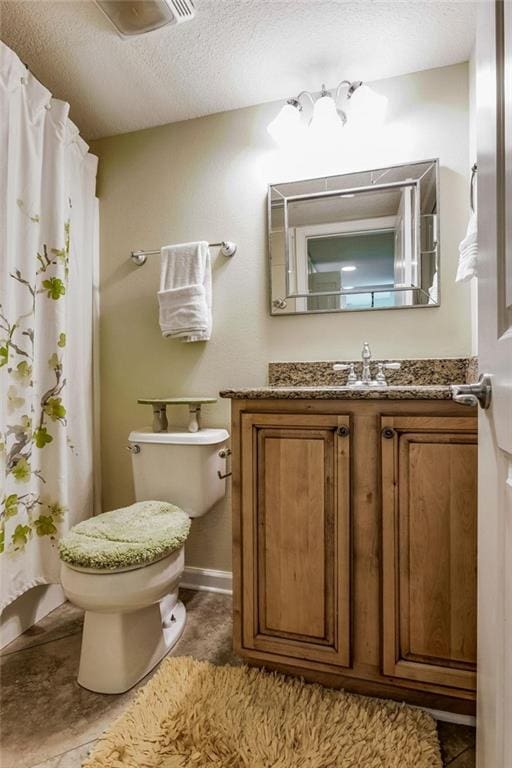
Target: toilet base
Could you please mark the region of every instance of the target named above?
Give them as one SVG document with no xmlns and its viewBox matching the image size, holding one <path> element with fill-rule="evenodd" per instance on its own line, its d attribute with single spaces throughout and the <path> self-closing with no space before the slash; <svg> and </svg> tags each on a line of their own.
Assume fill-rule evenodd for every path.
<svg viewBox="0 0 512 768">
<path fill-rule="evenodd" d="M 85 612 L 78 682 L 83 687 L 94 692 L 116 694 L 122 693 L 130 689 L 152 670 L 173 647 L 182 635 L 186 621 L 186 608 L 173 594 L 165 597 L 158 603 L 133 611 L 121 613 L 101 613 L 90 611 Z"/>
</svg>

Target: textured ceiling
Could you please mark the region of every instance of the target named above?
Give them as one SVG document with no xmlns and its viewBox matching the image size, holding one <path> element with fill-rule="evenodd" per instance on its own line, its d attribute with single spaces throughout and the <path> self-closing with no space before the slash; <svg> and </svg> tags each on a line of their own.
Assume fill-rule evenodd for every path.
<svg viewBox="0 0 512 768">
<path fill-rule="evenodd" d="M 322 82 L 333 87 L 342 78 L 374 80 L 468 60 L 475 35 L 476 4 L 470 0 L 195 0 L 197 15 L 192 21 L 128 40 L 122 40 L 92 0 L 0 0 L 0 36 L 54 95 L 71 103 L 71 115 L 85 137 L 96 138 L 288 97 L 303 89 L 318 91 Z"/>
</svg>

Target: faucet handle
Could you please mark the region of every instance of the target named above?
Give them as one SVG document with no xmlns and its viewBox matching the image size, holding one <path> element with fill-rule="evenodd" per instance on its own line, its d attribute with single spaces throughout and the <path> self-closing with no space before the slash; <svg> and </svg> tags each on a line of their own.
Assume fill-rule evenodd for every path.
<svg viewBox="0 0 512 768">
<path fill-rule="evenodd" d="M 375 381 L 379 386 L 386 386 L 387 383 L 385 377 L 384 370 L 385 364 L 381 362 L 377 362 L 377 372 L 376 376 Z"/>
<path fill-rule="evenodd" d="M 398 370 L 401 366 L 401 362 L 388 362 L 390 363 L 382 362 L 378 362 L 377 365 L 378 370 L 375 381 L 381 386 L 386 386 L 387 384 L 384 373 L 384 369 L 393 370 Z"/>
<path fill-rule="evenodd" d="M 333 365 L 333 370 L 338 371 L 349 370 L 349 374 L 347 380 L 347 384 L 352 384 L 357 381 L 357 377 L 355 371 L 354 363 L 346 364 L 337 363 Z"/>
</svg>

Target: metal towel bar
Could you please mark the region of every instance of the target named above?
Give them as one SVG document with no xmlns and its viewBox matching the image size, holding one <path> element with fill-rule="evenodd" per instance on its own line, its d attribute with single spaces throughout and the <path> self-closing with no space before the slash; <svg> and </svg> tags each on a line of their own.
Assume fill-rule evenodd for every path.
<svg viewBox="0 0 512 768">
<path fill-rule="evenodd" d="M 137 266 L 141 266 L 145 264 L 148 256 L 158 255 L 162 252 L 159 250 L 137 250 L 131 252 L 130 257 Z M 222 242 L 209 243 L 209 247 L 219 247 L 222 255 L 226 257 L 232 257 L 237 252 L 237 244 L 231 241 L 220 241 Z"/>
</svg>

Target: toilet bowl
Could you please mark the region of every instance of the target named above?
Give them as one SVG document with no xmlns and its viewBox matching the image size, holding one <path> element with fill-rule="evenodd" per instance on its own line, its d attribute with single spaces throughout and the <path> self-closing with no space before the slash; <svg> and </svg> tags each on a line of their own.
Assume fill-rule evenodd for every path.
<svg viewBox="0 0 512 768">
<path fill-rule="evenodd" d="M 182 634 L 185 624 L 185 608 L 178 598 L 178 589 L 184 567 L 184 546 L 158 561 L 146 566 L 105 572 L 99 570 L 75 567 L 63 562 L 61 566 L 61 580 L 63 589 L 70 602 L 85 610 L 84 623 L 78 680 L 79 684 L 90 690 L 103 693 L 121 693 L 132 687 L 150 671 L 174 645 Z"/>
<path fill-rule="evenodd" d="M 140 509 L 142 515 L 148 506 L 164 502 L 182 516 L 197 517 L 207 513 L 225 494 L 224 463 L 222 451 L 229 437 L 225 429 L 205 429 L 195 433 L 176 429 L 161 434 L 145 429 L 129 434 L 137 505 L 107 513 L 75 526 L 61 542 L 61 583 L 67 598 L 85 612 L 78 682 L 87 689 L 102 693 L 120 693 L 129 689 L 145 676 L 175 645 L 184 630 L 186 619 L 185 607 L 178 599 L 179 584 L 184 570 L 184 532 L 171 551 L 148 562 L 144 561 L 160 551 L 151 527 L 151 517 L 146 522 L 148 544 L 146 552 L 138 526 Z M 100 551 L 84 555 L 80 535 L 94 526 L 93 538 L 104 519 L 116 522 L 118 512 L 121 522 L 122 546 L 127 548 L 128 556 L 120 552 L 118 533 L 102 541 Z M 170 549 L 173 542 L 165 542 Z"/>
</svg>

